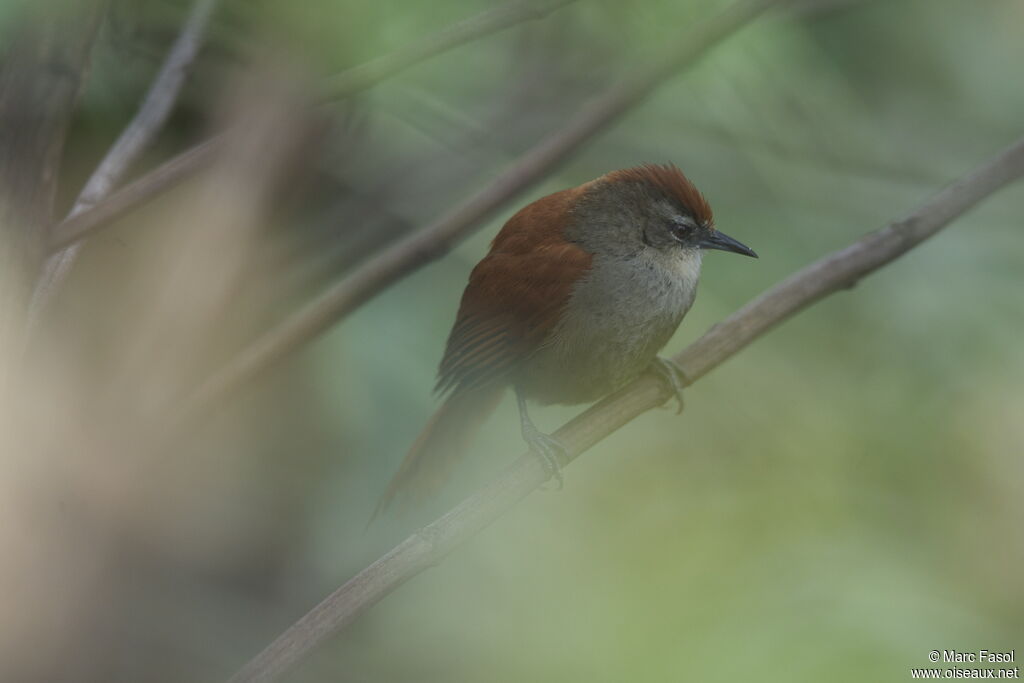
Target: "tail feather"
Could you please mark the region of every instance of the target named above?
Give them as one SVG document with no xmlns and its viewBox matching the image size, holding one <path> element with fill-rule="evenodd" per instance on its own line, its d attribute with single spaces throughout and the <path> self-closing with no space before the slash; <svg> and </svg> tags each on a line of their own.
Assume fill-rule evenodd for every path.
<svg viewBox="0 0 1024 683">
<path fill-rule="evenodd" d="M 492 385 L 469 390 L 457 391 L 450 395 L 441 407 L 432 417 L 413 444 L 385 492 L 378 501 L 371 522 L 388 507 L 398 494 L 421 498 L 439 489 L 448 478 L 453 468 L 466 453 L 471 440 L 481 425 L 497 407 L 505 387 Z"/>
</svg>

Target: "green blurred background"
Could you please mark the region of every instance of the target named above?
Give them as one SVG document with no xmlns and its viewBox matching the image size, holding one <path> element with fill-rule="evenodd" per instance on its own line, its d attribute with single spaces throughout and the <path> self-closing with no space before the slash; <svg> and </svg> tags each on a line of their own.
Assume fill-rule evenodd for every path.
<svg viewBox="0 0 1024 683">
<path fill-rule="evenodd" d="M 903 681 L 935 649 L 1024 651 L 1024 309 L 1024 187 L 1010 187 L 904 258 L 774 330 L 687 391 L 687 411 L 653 410 L 610 437 L 566 470 L 564 491 L 538 491 L 443 562 L 388 597 L 293 674 L 294 681 Z M 90 594 L 67 629 L 60 680 L 217 680 L 225 677 L 341 582 L 491 477 L 523 450 L 513 401 L 506 399 L 441 499 L 363 530 L 377 497 L 432 410 L 433 376 L 468 273 L 506 217 L 528 201 L 627 165 L 671 161 L 683 168 L 713 204 L 718 227 L 757 250 L 759 261 L 709 255 L 696 304 L 666 350 L 674 353 L 753 297 L 796 269 L 901 215 L 1017 138 L 1024 130 L 1024 4 L 1017 0 L 821 0 L 766 15 L 720 45 L 504 209 L 450 254 L 387 290 L 214 416 L 173 459 L 147 463 L 125 486 L 146 482 L 131 525 L 90 517 L 91 503 L 67 513 L 102 566 L 82 590 Z M 436 217 L 483 186 L 594 95 L 680 40 L 726 2 L 579 0 L 551 14 L 431 59 L 323 113 L 330 129 L 299 196 L 271 225 L 252 258 L 260 266 L 235 296 L 253 331 L 263 328 L 386 243 Z M 222 4 L 185 99 L 149 163 L 176 152 L 208 129 L 218 92 L 259 57 L 278 57 L 311 83 L 492 6 L 481 0 L 237 2 Z M 67 154 L 68 198 L 130 115 L 186 10 L 186 2 L 117 3 L 104 30 Z M 83 322 L 120 283 L 110 264 L 131 261 L 146 240 L 127 221 L 90 243 L 64 308 L 85 327 L 85 359 L 117 345 Z M 552 431 L 579 408 L 535 409 L 537 425 Z"/>
</svg>

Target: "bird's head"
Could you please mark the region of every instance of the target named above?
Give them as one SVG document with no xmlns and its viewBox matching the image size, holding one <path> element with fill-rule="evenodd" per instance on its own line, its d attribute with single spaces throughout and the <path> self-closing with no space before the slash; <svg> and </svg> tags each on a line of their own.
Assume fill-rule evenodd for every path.
<svg viewBox="0 0 1024 683">
<path fill-rule="evenodd" d="M 756 258 L 755 252 L 737 240 L 715 229 L 710 205 L 693 184 L 676 166 L 649 164 L 611 172 L 584 186 L 576 211 L 578 228 L 585 246 L 597 247 L 596 251 L 611 251 L 624 255 L 639 252 L 646 248 L 672 253 L 682 250 L 694 253 L 710 249 L 728 251 Z"/>
</svg>

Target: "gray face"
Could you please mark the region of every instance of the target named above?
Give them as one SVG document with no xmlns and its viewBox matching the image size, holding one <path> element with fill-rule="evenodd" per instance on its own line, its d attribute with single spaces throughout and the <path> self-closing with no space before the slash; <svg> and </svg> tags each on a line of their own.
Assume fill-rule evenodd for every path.
<svg viewBox="0 0 1024 683">
<path fill-rule="evenodd" d="M 684 205 L 644 183 L 616 183 L 598 186 L 582 198 L 574 211 L 575 219 L 566 234 L 568 239 L 580 243 L 585 249 L 598 256 L 632 257 L 647 249 L 654 249 L 667 256 L 695 257 L 700 250 L 715 249 L 756 257 L 753 251 L 741 243 L 715 229 L 711 224 L 698 222 Z"/>
<path fill-rule="evenodd" d="M 602 187 L 603 192 L 592 192 L 581 200 L 575 212 L 576 216 L 567 236 L 595 254 L 632 255 L 649 248 L 677 253 L 681 250 L 698 250 L 702 239 L 709 234 L 709 228 L 699 225 L 684 208 L 645 185 L 629 183 Z"/>
</svg>

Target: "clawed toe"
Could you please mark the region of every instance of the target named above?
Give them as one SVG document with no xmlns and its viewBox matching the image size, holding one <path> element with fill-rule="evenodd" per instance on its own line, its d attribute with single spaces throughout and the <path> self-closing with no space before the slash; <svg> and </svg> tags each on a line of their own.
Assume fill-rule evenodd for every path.
<svg viewBox="0 0 1024 683">
<path fill-rule="evenodd" d="M 677 414 L 681 414 L 684 407 L 683 389 L 689 383 L 688 379 L 683 371 L 674 361 L 659 356 L 655 358 L 651 365 L 651 369 L 668 383 L 672 390 L 678 405 Z"/>
<path fill-rule="evenodd" d="M 556 438 L 538 431 L 523 435 L 532 452 L 537 455 L 549 478 L 555 479 L 557 483 L 557 490 L 561 490 L 564 485 L 562 473 L 562 464 L 567 460 L 568 452 L 564 445 Z"/>
<path fill-rule="evenodd" d="M 562 465 L 568 461 L 568 449 L 556 438 L 542 432 L 535 427 L 529 416 L 525 400 L 521 393 L 517 390 L 516 394 L 520 412 L 522 436 L 530 448 L 537 456 L 548 475 L 548 479 L 554 478 L 557 482 L 559 491 L 563 488 Z"/>
</svg>

